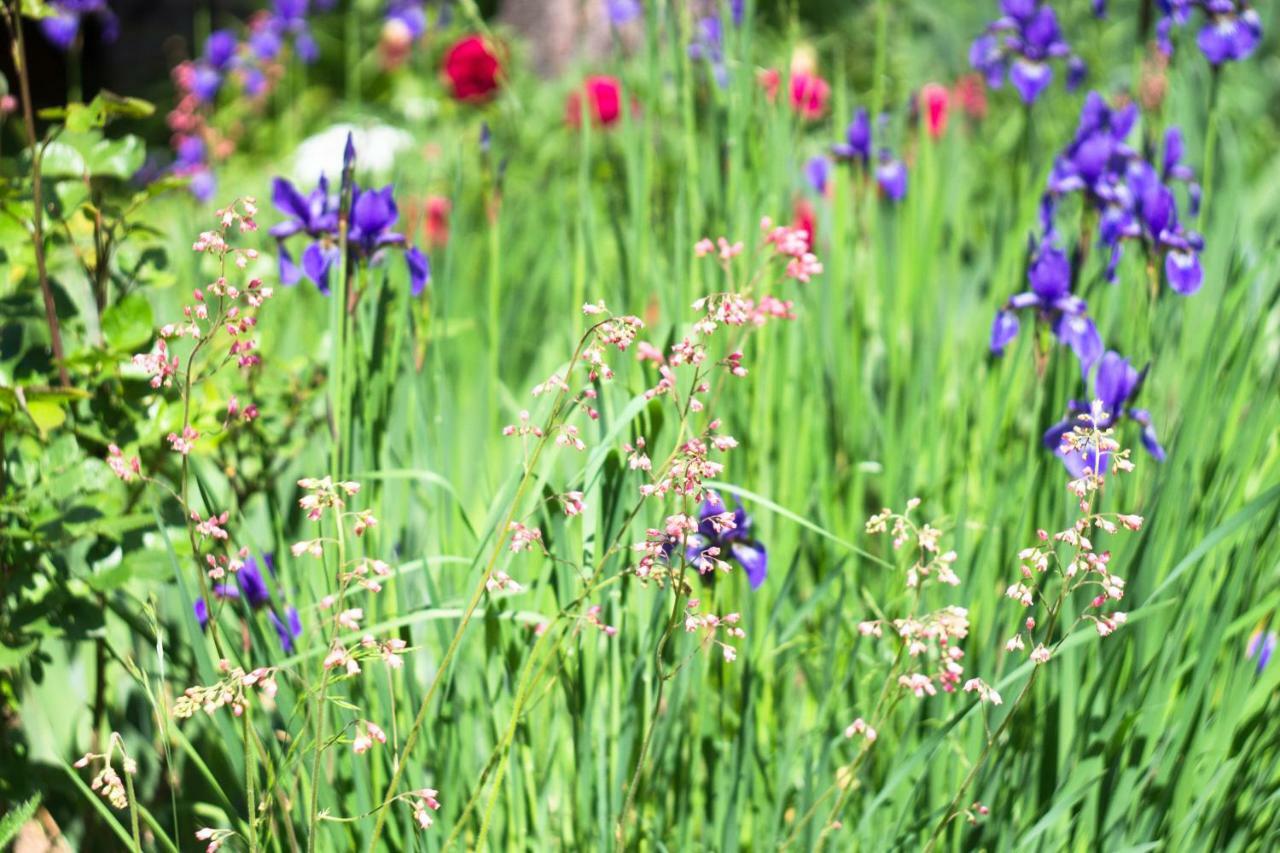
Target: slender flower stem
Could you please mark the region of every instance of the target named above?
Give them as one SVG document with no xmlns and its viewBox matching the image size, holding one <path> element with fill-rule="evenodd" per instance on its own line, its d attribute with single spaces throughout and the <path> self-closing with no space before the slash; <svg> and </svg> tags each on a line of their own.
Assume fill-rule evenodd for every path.
<svg viewBox="0 0 1280 853">
<path fill-rule="evenodd" d="M 931 853 L 935 848 L 944 830 L 956 816 L 965 794 L 985 764 L 994 748 L 1015 717 L 1029 695 L 1038 675 L 1042 665 L 1036 665 L 1010 709 L 994 732 L 986 740 L 982 751 L 966 775 L 940 820 L 932 832 L 924 849 L 924 853 Z M 1068 594 L 1072 588 L 1064 582 L 1047 620 L 1045 637 L 1052 637 L 1062 607 Z M 1054 647 L 1061 644 L 1061 639 Z"/>
<path fill-rule="evenodd" d="M 395 798 L 397 786 L 424 724 L 433 699 L 442 682 L 457 651 L 464 633 L 486 590 L 486 584 L 493 574 L 504 545 L 506 534 L 535 472 L 538 460 L 554 432 L 554 428 L 569 397 L 568 383 L 587 343 L 600 324 L 589 328 L 579 341 L 566 371 L 562 387 L 558 391 L 546 429 L 537 443 L 517 487 L 507 511 L 499 527 L 495 528 L 495 542 L 482 574 L 478 580 L 457 628 L 424 696 L 406 737 L 404 746 L 397 757 L 395 766 L 382 803 L 368 849 L 376 850 L 386 819 L 387 809 Z"/>
<path fill-rule="evenodd" d="M 250 724 L 250 714 L 247 710 L 241 715 L 242 727 L 242 735 L 245 747 L 245 777 L 248 835 L 248 848 L 250 853 L 254 853 L 258 850 L 257 829 L 257 811 L 255 789 L 257 771 L 256 762 L 256 752 L 253 747 Z"/>
<path fill-rule="evenodd" d="M 1202 232 L 1208 223 L 1209 205 L 1214 187 L 1215 153 L 1220 111 L 1219 102 L 1221 75 L 1221 66 L 1214 65 L 1211 71 L 1211 80 L 1209 100 L 1209 114 L 1207 123 L 1204 147 L 1204 158 L 1202 170 L 1202 196 L 1199 213 Z"/>
<path fill-rule="evenodd" d="M 317 701 L 314 747 L 310 780 L 311 784 L 308 817 L 307 850 L 316 851 L 316 842 L 322 755 L 325 747 L 324 739 L 327 720 L 327 692 L 331 681 L 330 668 L 322 662 L 321 681 Z M 334 512 L 338 550 L 337 563 L 337 573 L 341 573 L 345 564 L 345 536 L 341 511 Z M 346 584 L 343 583 L 334 613 L 341 613 L 345 602 Z M 335 619 L 326 647 L 331 649 L 339 633 L 339 627 Z"/>
<path fill-rule="evenodd" d="M 138 853 L 142 853 L 143 848 L 141 841 L 138 813 L 138 807 L 131 773 L 127 772 L 123 773 L 129 801 L 131 832 L 134 848 Z"/>
<path fill-rule="evenodd" d="M 639 787 L 641 783 L 647 755 L 660 713 L 666 683 L 673 673 L 663 673 L 662 657 L 669 639 L 679 623 L 685 594 L 685 582 L 682 574 L 672 585 L 674 592 L 671 617 L 654 651 L 655 666 L 658 676 L 653 705 L 634 770 L 628 788 L 626 800 L 618 817 L 615 833 L 615 848 L 620 851 L 626 850 L 625 831 L 628 815 L 632 812 Z"/>
<path fill-rule="evenodd" d="M 45 253 L 43 223 L 43 189 L 41 170 L 43 150 L 37 144 L 36 129 L 22 23 L 20 13 L 6 4 L 3 8 L 5 21 L 13 37 L 12 55 L 22 95 L 24 126 L 28 147 L 31 151 L 32 211 L 32 229 L 33 249 L 54 359 L 57 364 L 61 385 L 69 388 L 70 382 L 54 297 L 48 275 Z"/>
</svg>

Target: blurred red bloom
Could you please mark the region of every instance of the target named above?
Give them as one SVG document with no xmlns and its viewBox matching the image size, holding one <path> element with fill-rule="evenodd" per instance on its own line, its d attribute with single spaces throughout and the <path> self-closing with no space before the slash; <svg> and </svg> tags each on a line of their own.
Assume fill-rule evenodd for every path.
<svg viewBox="0 0 1280 853">
<path fill-rule="evenodd" d="M 812 252 L 816 237 L 817 217 L 813 206 L 806 198 L 800 197 L 794 202 L 793 211 L 794 220 L 792 226 L 796 230 L 803 232 L 806 240 L 806 250 Z"/>
<path fill-rule="evenodd" d="M 950 99 L 950 94 L 945 86 L 937 83 L 928 83 L 921 88 L 919 95 L 920 110 L 925 122 L 926 131 L 934 139 L 940 138 L 945 131 L 948 119 Z"/>
<path fill-rule="evenodd" d="M 758 72 L 757 79 L 759 83 L 764 90 L 768 101 L 773 102 L 776 98 L 777 92 L 780 85 L 780 72 L 776 69 L 764 69 Z"/>
<path fill-rule="evenodd" d="M 796 72 L 791 75 L 790 88 L 790 105 L 793 111 L 809 121 L 822 117 L 826 112 L 830 95 L 830 85 L 820 76 L 803 72 Z M 758 72 L 757 79 L 770 102 L 775 101 L 781 82 L 781 75 L 777 69 L 765 69 Z"/>
<path fill-rule="evenodd" d="M 986 86 L 982 76 L 977 73 L 969 73 L 961 77 L 956 81 L 953 91 L 955 101 L 968 116 L 977 120 L 985 118 L 987 111 Z"/>
<path fill-rule="evenodd" d="M 453 44 L 445 54 L 443 72 L 449 83 L 452 95 L 456 100 L 477 102 L 487 100 L 499 89 L 502 68 L 498 57 L 486 39 L 478 35 L 471 35 L 463 38 Z"/>
<path fill-rule="evenodd" d="M 440 196 L 430 196 L 426 202 L 426 213 L 424 229 L 426 241 L 431 248 L 439 248 L 447 244 L 449 235 L 451 204 L 450 199 Z"/>
<path fill-rule="evenodd" d="M 620 81 L 610 76 L 594 76 L 586 79 L 582 86 L 569 94 L 566 104 L 566 122 L 575 129 L 580 127 L 582 119 L 582 96 L 585 92 L 593 124 L 598 127 L 610 127 L 617 123 L 621 115 L 622 94 Z"/>
<path fill-rule="evenodd" d="M 830 94 L 830 86 L 825 80 L 816 75 L 800 73 L 791 77 L 791 108 L 804 118 L 810 120 L 818 119 L 825 114 Z"/>
</svg>

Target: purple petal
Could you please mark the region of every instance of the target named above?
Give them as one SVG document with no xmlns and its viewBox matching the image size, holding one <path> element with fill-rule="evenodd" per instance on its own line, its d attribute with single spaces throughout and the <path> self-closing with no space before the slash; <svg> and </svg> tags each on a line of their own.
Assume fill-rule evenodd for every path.
<svg viewBox="0 0 1280 853">
<path fill-rule="evenodd" d="M 79 17 L 73 14 L 49 16 L 40 20 L 40 28 L 46 39 L 59 49 L 65 52 L 71 48 L 79 32 Z"/>
<path fill-rule="evenodd" d="M 763 545 L 756 543 L 733 543 L 730 548 L 733 557 L 742 565 L 747 575 L 752 589 L 759 589 L 767 577 L 767 552 Z"/>
<path fill-rule="evenodd" d="M 337 248 L 326 248 L 318 241 L 308 246 L 303 255 L 302 266 L 305 273 L 317 286 L 321 293 L 328 295 L 330 291 L 328 279 L 329 270 L 338 257 L 339 252 Z"/>
<path fill-rule="evenodd" d="M 1199 290 L 1203 282 L 1203 272 L 1199 257 L 1194 251 L 1172 250 L 1167 253 L 1165 264 L 1166 276 L 1171 287 L 1181 295 L 1191 295 Z"/>
<path fill-rule="evenodd" d="M 991 332 L 990 343 L 990 351 L 997 356 L 1002 355 L 1009 344 L 1017 337 L 1019 330 L 1019 320 L 1012 311 L 1002 310 L 996 313 Z"/>
<path fill-rule="evenodd" d="M 281 177 L 275 177 L 272 183 L 272 202 L 276 208 L 304 225 L 308 224 L 311 219 L 311 209 L 307 201 L 291 182 Z"/>
<path fill-rule="evenodd" d="M 405 259 L 409 270 L 411 285 L 411 294 L 416 297 L 422 293 L 430 279 L 430 266 L 428 258 L 416 247 L 411 247 L 405 253 Z"/>
<path fill-rule="evenodd" d="M 1089 317 L 1077 315 L 1062 315 L 1054 331 L 1058 338 L 1071 348 L 1080 362 L 1082 376 L 1087 375 L 1092 366 L 1102 354 L 1103 343 L 1094 323 Z"/>
<path fill-rule="evenodd" d="M 285 245 L 281 242 L 278 246 L 278 255 L 279 275 L 282 285 L 294 285 L 300 280 L 302 273 Z"/>
<path fill-rule="evenodd" d="M 1020 58 L 1014 62 L 1009 74 L 1011 81 L 1025 104 L 1032 104 L 1054 78 L 1052 68 L 1046 63 Z"/>
</svg>

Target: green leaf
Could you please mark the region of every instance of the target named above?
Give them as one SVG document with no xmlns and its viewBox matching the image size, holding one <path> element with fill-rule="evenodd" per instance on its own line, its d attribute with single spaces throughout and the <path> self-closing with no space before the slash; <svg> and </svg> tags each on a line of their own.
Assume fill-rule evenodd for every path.
<svg viewBox="0 0 1280 853">
<path fill-rule="evenodd" d="M 127 135 L 117 139 L 110 140 L 102 139 L 97 142 L 86 152 L 86 163 L 90 176 L 94 178 L 110 177 L 128 181 L 143 164 L 146 152 L 144 142 L 137 136 Z"/>
<path fill-rule="evenodd" d="M 26 17 L 35 19 L 39 19 L 53 16 L 56 12 L 43 0 L 21 0 L 20 7 L 21 14 Z"/>
<path fill-rule="evenodd" d="M 0 644 L 0 672 L 15 669 L 35 651 L 39 644 L 38 639 L 17 647 Z M 0 845 L 4 838 L 0 837 Z"/>
<path fill-rule="evenodd" d="M 155 106 L 148 101 L 138 98 L 123 96 L 107 91 L 102 91 L 94 100 L 95 104 L 100 102 L 105 121 L 109 121 L 113 119 L 145 119 L 155 114 Z"/>
<path fill-rule="evenodd" d="M 83 178 L 87 171 L 87 165 L 84 156 L 72 145 L 59 141 L 49 143 L 44 147 L 41 162 L 42 175 L 50 179 L 67 178 L 78 179 Z"/>
<path fill-rule="evenodd" d="M 66 412 L 61 406 L 54 402 L 47 400 L 29 400 L 25 406 L 28 414 L 42 436 L 47 436 L 48 432 L 62 425 L 66 419 Z"/>
<path fill-rule="evenodd" d="M 0 820 L 0 848 L 2 848 L 15 838 L 21 827 L 31 820 L 40 804 L 40 795 L 38 794 L 5 814 Z"/>
<path fill-rule="evenodd" d="M 105 310 L 102 317 L 102 332 L 108 344 L 117 350 L 131 351 L 141 346 L 150 340 L 153 330 L 154 318 L 149 300 L 142 294 L 135 292 Z"/>
</svg>

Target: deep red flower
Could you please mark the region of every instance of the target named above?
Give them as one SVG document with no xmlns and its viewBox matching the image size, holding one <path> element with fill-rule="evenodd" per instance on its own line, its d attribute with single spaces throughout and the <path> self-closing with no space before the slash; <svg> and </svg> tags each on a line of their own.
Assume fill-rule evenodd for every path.
<svg viewBox="0 0 1280 853">
<path fill-rule="evenodd" d="M 586 79 L 582 86 L 569 94 L 566 104 L 566 122 L 575 129 L 580 127 L 582 119 L 582 94 L 585 93 L 594 126 L 607 128 L 617 123 L 621 116 L 622 94 L 620 81 L 610 76 L 594 76 Z"/>
<path fill-rule="evenodd" d="M 499 87 L 502 70 L 499 58 L 487 40 L 480 35 L 470 35 L 459 40 L 450 47 L 444 58 L 443 72 L 449 83 L 452 95 L 456 100 L 472 102 L 484 101 L 493 96 Z"/>
<path fill-rule="evenodd" d="M 924 119 L 927 132 L 934 139 L 939 139 L 943 134 L 947 125 L 950 101 L 950 94 L 945 86 L 937 83 L 928 83 L 921 88 L 919 95 L 920 112 Z"/>
</svg>

